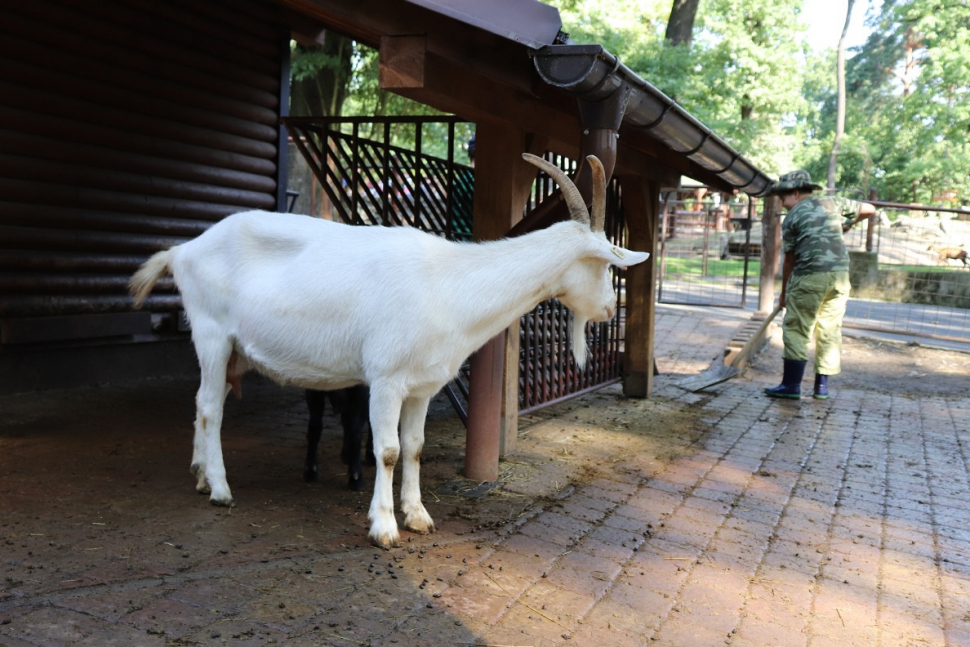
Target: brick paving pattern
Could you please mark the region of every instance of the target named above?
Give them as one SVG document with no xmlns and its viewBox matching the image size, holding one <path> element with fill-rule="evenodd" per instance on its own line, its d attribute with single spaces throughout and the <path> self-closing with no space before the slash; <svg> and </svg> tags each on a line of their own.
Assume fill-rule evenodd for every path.
<svg viewBox="0 0 970 647">
<path fill-rule="evenodd" d="M 970 533 L 966 503 L 970 498 L 970 398 L 923 400 L 870 391 L 843 389 L 826 402 L 771 400 L 760 395 L 764 385 L 737 378 L 714 394 L 685 392 L 664 375 L 648 401 L 624 401 L 616 387 L 594 396 L 594 407 L 607 406 L 617 425 L 636 425 L 637 415 L 675 418 L 685 408 L 698 413 L 704 429 L 689 437 L 669 460 L 657 461 L 647 452 L 611 458 L 612 469 L 537 500 L 518 518 L 497 528 L 476 528 L 443 518 L 435 535 L 413 536 L 398 549 L 349 548 L 359 538 L 335 527 L 330 533 L 318 522 L 278 501 L 216 517 L 193 499 L 184 505 L 181 530 L 165 524 L 139 497 L 167 497 L 168 480 L 152 485 L 171 465 L 143 466 L 145 479 L 131 483 L 108 467 L 85 471 L 85 457 L 78 457 L 72 488 L 101 493 L 99 482 L 115 480 L 126 500 L 102 500 L 104 520 L 77 518 L 63 505 L 80 493 L 47 478 L 44 465 L 36 465 L 37 480 L 17 479 L 3 485 L 0 534 L 0 646 L 47 645 L 494 645 L 847 646 L 970 645 Z M 734 312 L 669 308 L 660 310 L 657 327 L 659 365 L 663 373 L 694 374 L 708 365 L 742 322 Z M 528 435 L 536 445 L 553 442 L 562 427 L 560 415 L 593 419 L 591 411 L 575 404 L 534 420 Z M 22 431 L 43 422 L 41 414 L 12 428 L 0 427 L 0 478 L 16 473 L 9 455 L 24 438 Z M 124 523 L 156 525 L 170 538 L 146 547 L 143 537 L 125 534 Z M 111 532 L 128 552 L 103 556 L 102 534 Z M 69 572 L 57 560 L 65 550 L 86 557 Z M 52 508 L 32 510 L 33 487 L 43 488 Z M 210 540 L 228 526 L 236 533 L 231 543 Z M 173 500 L 183 501 L 189 478 L 185 479 Z M 367 511 L 340 509 L 343 516 L 363 515 Z"/>
</svg>

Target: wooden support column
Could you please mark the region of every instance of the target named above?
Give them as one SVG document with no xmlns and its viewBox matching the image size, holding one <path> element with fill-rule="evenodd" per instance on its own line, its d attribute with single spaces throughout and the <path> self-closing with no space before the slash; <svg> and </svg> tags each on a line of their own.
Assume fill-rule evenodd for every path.
<svg viewBox="0 0 970 647">
<path fill-rule="evenodd" d="M 469 417 L 466 444 L 465 477 L 480 481 L 497 481 L 499 457 L 515 450 L 518 424 L 518 379 L 519 329 L 517 320 L 510 328 L 494 338 L 472 356 L 469 391 Z M 525 133 L 512 126 L 489 122 L 478 123 L 476 130 L 475 181 L 473 232 L 477 241 L 493 240 L 503 237 L 522 217 L 527 197 L 536 173 L 535 167 L 522 160 L 521 153 L 527 150 Z"/>
<path fill-rule="evenodd" d="M 655 292 L 658 263 L 657 243 L 659 230 L 660 202 L 660 183 L 635 175 L 623 175 L 622 180 L 624 209 L 628 231 L 627 247 L 632 250 L 649 252 L 651 256 L 648 261 L 626 269 L 625 298 L 625 334 L 623 366 L 623 391 L 628 397 L 646 398 L 652 392 L 655 360 L 654 353 Z"/>
<path fill-rule="evenodd" d="M 769 313 L 774 309 L 775 293 L 775 281 L 779 271 L 781 260 L 781 240 L 780 201 L 776 196 L 763 197 L 762 228 L 762 252 L 760 278 L 758 312 Z"/>
</svg>

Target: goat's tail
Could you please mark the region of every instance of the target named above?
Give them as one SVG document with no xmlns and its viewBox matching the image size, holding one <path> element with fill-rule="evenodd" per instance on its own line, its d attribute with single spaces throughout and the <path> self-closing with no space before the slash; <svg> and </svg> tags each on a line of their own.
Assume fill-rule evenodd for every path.
<svg viewBox="0 0 970 647">
<path fill-rule="evenodd" d="M 175 247 L 156 253 L 145 262 L 129 280 L 129 292 L 134 298 L 134 308 L 139 308 L 158 280 L 162 275 L 170 271 L 169 264 L 174 254 Z"/>
</svg>

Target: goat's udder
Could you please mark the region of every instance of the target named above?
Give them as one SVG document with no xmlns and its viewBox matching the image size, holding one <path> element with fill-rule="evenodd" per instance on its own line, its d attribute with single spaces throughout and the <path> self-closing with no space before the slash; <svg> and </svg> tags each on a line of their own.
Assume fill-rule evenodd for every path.
<svg viewBox="0 0 970 647">
<path fill-rule="evenodd" d="M 235 350 L 233 350 L 227 363 L 226 376 L 226 382 L 231 388 L 237 399 L 241 399 L 242 392 L 241 383 L 242 373 L 238 371 L 237 365 L 239 358 Z"/>
</svg>

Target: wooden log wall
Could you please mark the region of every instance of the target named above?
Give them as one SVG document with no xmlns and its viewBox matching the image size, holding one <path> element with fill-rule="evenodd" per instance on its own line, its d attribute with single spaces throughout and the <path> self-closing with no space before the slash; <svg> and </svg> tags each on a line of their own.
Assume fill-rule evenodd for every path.
<svg viewBox="0 0 970 647">
<path fill-rule="evenodd" d="M 80 317 L 131 311 L 126 289 L 127 277 L 153 252 L 194 237 L 228 214 L 249 209 L 282 210 L 286 175 L 278 170 L 281 104 L 286 95 L 280 81 L 287 62 L 288 40 L 279 7 L 256 0 L 98 0 L 34 0 L 5 4 L 0 31 L 0 323 L 19 320 L 18 331 L 28 318 L 62 317 L 69 325 Z M 148 312 L 177 311 L 180 303 L 169 280 L 147 301 Z M 64 339 L 78 337 L 65 329 Z"/>
</svg>

